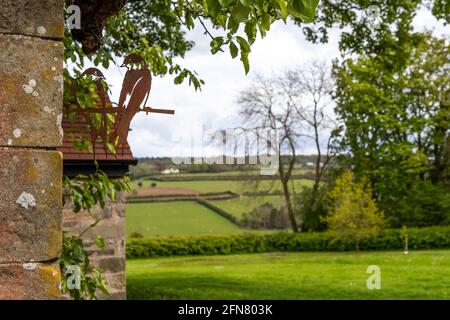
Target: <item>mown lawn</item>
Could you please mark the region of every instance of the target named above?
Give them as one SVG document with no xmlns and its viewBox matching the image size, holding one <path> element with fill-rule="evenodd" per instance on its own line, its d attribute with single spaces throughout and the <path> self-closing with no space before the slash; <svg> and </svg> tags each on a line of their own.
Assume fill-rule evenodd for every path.
<svg viewBox="0 0 450 320">
<path fill-rule="evenodd" d="M 126 225 L 127 237 L 133 232 L 138 232 L 144 236 L 181 236 L 211 234 L 227 234 L 244 232 L 239 227 L 210 210 L 194 202 L 187 202 L 140 203 L 134 204 L 127 204 L 126 211 Z"/>
<path fill-rule="evenodd" d="M 450 299 L 450 250 L 418 251 L 405 255 L 401 252 L 326 253 L 303 253 L 263 254 L 199 257 L 177 257 L 127 261 L 127 285 L 128 299 Z M 366 271 L 369 265 L 378 265 L 381 269 L 381 290 L 367 290 L 366 282 L 369 275 Z"/>
<path fill-rule="evenodd" d="M 149 187 L 152 182 L 156 183 L 158 187 L 178 187 L 185 188 L 197 191 L 201 193 L 231 191 L 237 193 L 260 191 L 258 192 L 273 192 L 282 190 L 280 182 L 267 180 L 261 181 L 256 185 L 253 183 L 242 181 L 212 180 L 200 181 L 149 181 L 143 180 L 143 187 Z M 303 186 L 311 186 L 313 182 L 312 180 L 298 179 L 294 181 L 293 185 L 296 191 L 300 191 Z M 133 181 L 131 184 L 132 189 L 137 188 L 137 181 Z"/>
<path fill-rule="evenodd" d="M 235 216 L 236 218 L 241 219 L 243 214 L 249 212 L 265 203 L 269 203 L 276 207 L 280 207 L 283 202 L 283 196 L 255 196 L 253 197 L 243 197 L 224 200 L 209 200 L 209 202 L 231 214 Z"/>
</svg>

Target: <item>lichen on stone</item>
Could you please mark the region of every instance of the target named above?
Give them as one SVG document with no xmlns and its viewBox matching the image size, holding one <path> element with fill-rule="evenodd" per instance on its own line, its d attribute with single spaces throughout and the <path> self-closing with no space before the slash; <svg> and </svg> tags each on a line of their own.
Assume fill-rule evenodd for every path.
<svg viewBox="0 0 450 320">
<path fill-rule="evenodd" d="M 25 192 L 22 192 L 22 193 L 16 201 L 16 203 L 27 209 L 30 207 L 32 207 L 36 206 L 36 201 L 33 195 L 29 193 Z"/>
</svg>

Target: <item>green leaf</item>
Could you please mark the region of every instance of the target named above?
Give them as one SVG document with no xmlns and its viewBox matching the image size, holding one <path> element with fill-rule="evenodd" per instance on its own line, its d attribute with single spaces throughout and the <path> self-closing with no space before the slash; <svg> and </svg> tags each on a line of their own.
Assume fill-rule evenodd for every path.
<svg viewBox="0 0 450 320">
<path fill-rule="evenodd" d="M 222 7 L 223 8 L 227 8 L 235 1 L 233 0 L 219 0 L 219 2 Z"/>
<path fill-rule="evenodd" d="M 215 18 L 217 22 L 223 29 L 226 29 L 227 23 L 227 16 L 225 15 L 219 15 Z"/>
<path fill-rule="evenodd" d="M 256 27 L 256 23 L 251 21 L 249 21 L 245 24 L 245 28 L 244 30 L 248 38 L 248 42 L 251 44 L 253 44 L 256 39 L 256 34 L 257 32 Z"/>
<path fill-rule="evenodd" d="M 230 30 L 231 33 L 236 33 L 239 28 L 239 22 L 235 20 L 231 15 L 228 20 L 228 22 L 227 29 Z"/>
<path fill-rule="evenodd" d="M 270 29 L 271 22 L 270 15 L 266 13 L 266 14 L 263 15 L 261 19 L 261 26 L 267 31 L 271 30 Z"/>
<path fill-rule="evenodd" d="M 108 150 L 109 151 L 114 154 L 116 154 L 116 148 L 114 144 L 108 142 L 107 141 L 106 146 Z"/>
<path fill-rule="evenodd" d="M 229 47 L 231 56 L 233 59 L 237 57 L 238 53 L 238 48 L 234 42 L 232 41 L 230 41 L 230 43 Z"/>
<path fill-rule="evenodd" d="M 246 74 L 248 74 L 250 68 L 249 63 L 248 56 L 248 52 L 242 51 L 241 50 L 241 55 L 240 59 L 242 62 L 244 67 L 245 73 Z"/>
<path fill-rule="evenodd" d="M 240 46 L 241 51 L 246 51 L 244 52 L 249 53 L 251 51 L 249 43 L 242 37 L 241 36 L 237 36 L 236 38 Z"/>
<path fill-rule="evenodd" d="M 215 54 L 220 50 L 223 43 L 224 42 L 224 38 L 222 37 L 214 37 L 216 38 L 212 39 L 210 43 L 211 51 L 212 54 Z"/>
<path fill-rule="evenodd" d="M 206 0 L 208 12 L 209 15 L 213 17 L 216 17 L 219 12 L 220 12 L 221 8 L 221 6 L 218 0 Z"/>
<path fill-rule="evenodd" d="M 282 14 L 283 19 L 286 23 L 286 20 L 288 16 L 287 1 L 283 0 L 275 0 L 277 3 L 279 7 Z"/>
<path fill-rule="evenodd" d="M 253 2 L 253 0 L 240 0 L 241 3 L 245 6 L 250 8 L 252 6 Z"/>
<path fill-rule="evenodd" d="M 100 249 L 104 249 L 106 246 L 105 242 L 103 238 L 101 236 L 97 235 L 95 239 L 95 243 Z"/>
<path fill-rule="evenodd" d="M 316 9 L 319 2 L 319 0 L 291 0 L 291 1 L 288 6 L 288 12 L 295 17 L 302 19 L 305 23 L 308 23 L 314 21 L 316 12 Z"/>
<path fill-rule="evenodd" d="M 247 21 L 249 15 L 251 11 L 251 9 L 243 5 L 242 4 L 240 1 L 238 1 L 231 11 L 231 14 L 236 21 L 241 22 Z"/>
</svg>

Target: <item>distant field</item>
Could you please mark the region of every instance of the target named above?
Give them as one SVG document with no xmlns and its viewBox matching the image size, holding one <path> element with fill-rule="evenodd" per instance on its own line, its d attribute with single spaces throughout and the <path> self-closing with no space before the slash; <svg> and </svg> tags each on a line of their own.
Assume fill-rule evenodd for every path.
<svg viewBox="0 0 450 320">
<path fill-rule="evenodd" d="M 240 194 L 244 192 L 258 191 L 262 192 L 267 191 L 273 192 L 282 190 L 280 181 L 271 181 L 267 180 L 258 182 L 258 187 L 253 183 L 242 181 L 220 181 L 222 180 L 214 181 L 166 181 L 162 182 L 143 180 L 143 187 L 150 187 L 151 183 L 155 182 L 158 187 L 178 187 L 195 190 L 201 193 L 214 192 L 220 192 L 231 191 Z M 294 186 L 297 191 L 300 191 L 302 186 L 312 186 L 313 180 L 299 179 L 294 181 Z M 132 190 L 138 187 L 138 181 L 132 181 L 131 184 Z"/>
<path fill-rule="evenodd" d="M 225 200 L 209 200 L 209 202 L 231 214 L 235 216 L 236 218 L 241 219 L 243 214 L 250 211 L 259 206 L 265 203 L 271 203 L 274 207 L 278 207 L 282 204 L 283 200 L 282 196 L 257 196 L 253 197 L 244 197 L 236 198 Z"/>
<path fill-rule="evenodd" d="M 126 213 L 126 225 L 127 237 L 133 232 L 138 232 L 147 237 L 160 236 L 181 236 L 211 234 L 221 234 L 240 233 L 244 230 L 208 209 L 194 202 L 166 202 L 164 203 L 149 203 L 127 204 Z"/>
<path fill-rule="evenodd" d="M 295 299 L 450 299 L 450 250 L 431 250 L 429 251 L 412 251 L 408 256 L 400 252 L 363 252 L 357 253 L 347 252 L 283 253 L 198 257 L 176 257 L 127 261 L 127 289 L 128 299 Z M 369 276 L 366 269 L 371 265 L 379 266 L 381 273 L 381 290 L 368 290 L 366 283 Z"/>
</svg>

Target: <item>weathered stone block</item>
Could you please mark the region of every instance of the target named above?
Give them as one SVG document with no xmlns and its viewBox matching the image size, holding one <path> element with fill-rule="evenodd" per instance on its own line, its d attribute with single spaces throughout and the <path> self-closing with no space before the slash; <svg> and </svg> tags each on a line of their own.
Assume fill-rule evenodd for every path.
<svg viewBox="0 0 450 320">
<path fill-rule="evenodd" d="M 10 33 L 19 34 L 49 38 L 53 38 L 62 39 L 64 31 L 63 19 L 64 19 L 64 0 L 2 0 L 0 14 L 0 33 Z"/>
<path fill-rule="evenodd" d="M 106 256 L 102 257 L 96 257 L 96 265 L 98 265 L 98 267 L 102 269 L 106 272 L 123 272 L 125 269 L 125 258 L 123 257 L 117 257 L 113 256 L 111 257 Z"/>
<path fill-rule="evenodd" d="M 126 284 L 126 277 L 125 272 L 120 272 L 116 273 L 105 273 L 104 275 L 110 289 L 113 290 L 121 290 L 125 288 Z"/>
<path fill-rule="evenodd" d="M 62 154 L 55 151 L 9 148 L 0 147 L 0 263 L 35 261 L 46 261 L 58 257 L 61 248 L 62 216 L 62 196 L 61 192 L 62 176 Z"/>
<path fill-rule="evenodd" d="M 96 226 L 83 234 L 83 242 L 87 251 L 91 254 L 91 265 L 97 267 L 102 268 L 105 272 L 105 276 L 110 296 L 104 295 L 99 292 L 100 299 L 126 299 L 125 256 L 125 223 L 124 218 L 125 214 L 124 193 L 120 192 L 116 201 L 107 200 L 105 210 L 97 206 L 91 209 L 91 215 L 84 211 L 74 214 L 69 203 L 64 208 L 64 230 L 72 234 L 79 234 L 91 225 L 94 221 L 92 215 L 101 220 L 100 223 Z M 93 240 L 98 235 L 103 237 L 106 245 L 104 249 L 99 249 Z"/>
<path fill-rule="evenodd" d="M 30 262 L 22 264 L 17 263 L 11 264 L 0 264 L 0 300 L 24 300 L 47 299 L 59 299 L 60 295 L 59 287 L 61 279 L 59 264 L 57 262 L 49 264 L 35 263 Z"/>
<path fill-rule="evenodd" d="M 106 239 L 123 239 L 125 236 L 124 223 L 124 219 L 114 218 L 109 219 L 101 220 L 96 227 L 89 230 L 84 234 L 84 238 L 88 239 L 92 239 L 96 237 L 96 235 L 100 235 Z M 80 229 L 84 230 L 90 226 L 94 220 L 82 220 L 80 223 Z"/>
<path fill-rule="evenodd" d="M 63 78 L 62 74 L 63 64 L 63 46 L 62 42 L 22 36 L 0 34 L 0 41 L 1 45 L 0 58 L 0 146 L 54 147 L 59 146 L 62 142 L 63 131 L 61 127 L 63 98 Z"/>
</svg>

